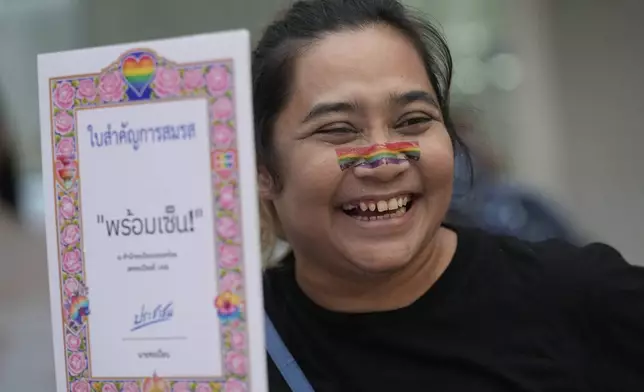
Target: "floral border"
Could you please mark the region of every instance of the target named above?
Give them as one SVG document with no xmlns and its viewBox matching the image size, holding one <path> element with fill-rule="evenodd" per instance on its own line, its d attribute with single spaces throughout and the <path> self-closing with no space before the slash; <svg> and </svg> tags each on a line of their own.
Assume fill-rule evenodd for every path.
<svg viewBox="0 0 644 392">
<path fill-rule="evenodd" d="M 68 392 L 241 392 L 250 390 L 248 374 L 248 332 L 245 311 L 240 199 L 238 183 L 237 145 L 232 60 L 184 64 L 173 63 L 151 51 L 138 49 L 124 53 L 119 59 L 97 74 L 65 77 L 50 79 L 51 120 L 60 282 L 60 287 Z M 162 379 L 155 374 L 140 380 L 92 380 L 88 338 L 89 330 L 87 322 L 90 312 L 83 248 L 79 167 L 75 114 L 76 110 L 126 103 L 139 100 L 156 101 L 196 97 L 208 98 L 210 122 L 211 162 L 214 198 L 217 265 L 219 296 L 212 301 L 220 317 L 223 347 L 222 358 L 226 375 L 219 379 L 197 381 L 174 379 Z M 140 67 L 145 60 L 151 72 L 137 79 L 128 78 L 123 66 Z M 105 132 L 103 142 L 108 143 L 112 138 L 127 138 L 127 130 Z M 165 129 L 155 129 L 159 138 L 179 138 L 181 134 Z"/>
</svg>

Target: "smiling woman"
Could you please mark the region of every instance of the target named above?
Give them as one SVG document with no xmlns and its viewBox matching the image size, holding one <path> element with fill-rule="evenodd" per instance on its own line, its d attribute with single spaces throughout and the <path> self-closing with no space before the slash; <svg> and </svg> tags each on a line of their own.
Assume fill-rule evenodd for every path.
<svg viewBox="0 0 644 392">
<path fill-rule="evenodd" d="M 450 122 L 449 99 L 452 57 L 439 31 L 394 0 L 315 0 L 296 2 L 281 19 L 269 26 L 253 54 L 254 108 L 264 245 L 269 249 L 275 236 L 287 241 L 293 251 L 278 265 L 266 269 L 264 280 L 266 313 L 305 376 L 292 390 L 345 391 L 439 391 L 638 390 L 644 383 L 644 366 L 635 358 L 644 354 L 644 271 L 626 263 L 614 249 L 597 244 L 581 248 L 558 242 L 535 244 L 444 224 L 452 194 L 455 146 L 467 151 Z M 269 371 L 271 391 L 286 390 L 294 363 L 271 358 Z"/>
</svg>

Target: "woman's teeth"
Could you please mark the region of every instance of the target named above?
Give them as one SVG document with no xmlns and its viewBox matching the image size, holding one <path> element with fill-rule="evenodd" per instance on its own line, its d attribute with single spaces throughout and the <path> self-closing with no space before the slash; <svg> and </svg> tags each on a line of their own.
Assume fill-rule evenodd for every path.
<svg viewBox="0 0 644 392">
<path fill-rule="evenodd" d="M 343 205 L 343 210 L 353 217 L 359 220 L 363 220 L 367 221 L 372 220 L 379 220 L 388 219 L 401 216 L 405 214 L 407 210 L 407 205 L 410 201 L 410 197 L 406 195 L 385 200 L 371 201 L 363 201 L 356 203 Z"/>
</svg>

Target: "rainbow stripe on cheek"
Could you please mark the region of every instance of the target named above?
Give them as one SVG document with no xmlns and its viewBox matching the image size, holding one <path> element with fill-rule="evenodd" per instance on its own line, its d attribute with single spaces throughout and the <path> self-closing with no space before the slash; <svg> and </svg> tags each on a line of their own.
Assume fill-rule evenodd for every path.
<svg viewBox="0 0 644 392">
<path fill-rule="evenodd" d="M 420 150 L 419 143 L 415 141 L 406 141 L 404 142 L 391 142 L 363 147 L 341 147 L 336 149 L 336 153 L 339 165 L 341 170 L 345 170 L 353 167 L 360 166 L 371 168 L 375 168 L 387 164 L 398 164 L 412 160 L 419 160 L 420 156 Z"/>
</svg>

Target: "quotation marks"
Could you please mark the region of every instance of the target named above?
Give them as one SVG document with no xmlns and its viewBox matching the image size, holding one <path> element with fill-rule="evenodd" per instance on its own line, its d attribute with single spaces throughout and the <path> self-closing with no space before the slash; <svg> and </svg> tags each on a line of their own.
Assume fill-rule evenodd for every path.
<svg viewBox="0 0 644 392">
<path fill-rule="evenodd" d="M 105 226 L 107 237 L 118 236 L 162 235 L 174 234 L 191 233 L 196 230 L 195 221 L 203 217 L 203 210 L 200 208 L 192 209 L 182 214 L 178 213 L 174 205 L 166 205 L 163 215 L 151 216 L 138 216 L 130 209 L 126 209 L 126 216 L 123 218 L 111 218 L 107 219 L 102 215 L 97 215 L 97 224 Z"/>
</svg>

